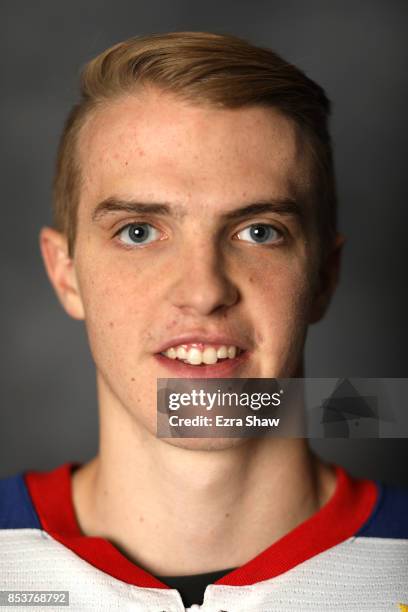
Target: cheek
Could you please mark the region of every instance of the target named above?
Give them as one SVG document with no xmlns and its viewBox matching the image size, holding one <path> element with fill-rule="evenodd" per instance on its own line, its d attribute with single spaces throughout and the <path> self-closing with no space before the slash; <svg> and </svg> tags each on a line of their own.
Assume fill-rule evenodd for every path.
<svg viewBox="0 0 408 612">
<path fill-rule="evenodd" d="M 138 270 L 121 270 L 120 275 L 117 269 L 106 265 L 99 267 L 93 266 L 91 273 L 87 272 L 86 279 L 81 284 L 81 291 L 84 304 L 86 324 L 90 343 L 93 351 L 104 352 L 115 350 L 115 355 L 124 359 L 127 351 L 129 354 L 129 346 L 133 345 L 134 349 L 133 354 L 137 353 L 150 336 L 151 322 L 154 318 L 153 305 L 158 303 L 157 289 L 155 284 L 147 282 L 146 273 L 138 273 Z"/>
<path fill-rule="evenodd" d="M 253 311 L 256 315 L 256 327 L 258 327 L 258 339 L 267 341 L 272 338 L 287 337 L 287 332 L 295 329 L 296 333 L 301 332 L 308 323 L 313 293 L 310 281 L 310 276 L 303 266 L 270 265 L 263 268 L 262 272 L 252 272 L 249 276 L 248 288 L 249 300 L 253 305 Z"/>
</svg>

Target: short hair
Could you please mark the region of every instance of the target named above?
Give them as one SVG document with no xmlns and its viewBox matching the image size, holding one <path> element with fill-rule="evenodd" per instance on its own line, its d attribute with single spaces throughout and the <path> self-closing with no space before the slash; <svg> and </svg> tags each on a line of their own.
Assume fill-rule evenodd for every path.
<svg viewBox="0 0 408 612">
<path fill-rule="evenodd" d="M 273 107 L 294 121 L 304 133 L 314 160 L 312 185 L 317 202 L 320 242 L 327 245 L 336 233 L 336 194 L 332 150 L 328 124 L 331 104 L 323 89 L 300 70 L 269 49 L 256 46 L 238 37 L 204 32 L 174 32 L 132 38 L 111 47 L 86 64 L 81 75 L 81 97 L 68 116 L 59 144 L 53 190 L 53 207 L 54 227 L 67 236 L 69 255 L 73 255 L 76 235 L 78 202 L 80 198 L 81 178 L 78 150 L 78 141 L 82 126 L 93 110 L 123 95 L 135 92 L 144 85 L 155 87 L 192 103 L 230 109 L 251 106 Z"/>
</svg>

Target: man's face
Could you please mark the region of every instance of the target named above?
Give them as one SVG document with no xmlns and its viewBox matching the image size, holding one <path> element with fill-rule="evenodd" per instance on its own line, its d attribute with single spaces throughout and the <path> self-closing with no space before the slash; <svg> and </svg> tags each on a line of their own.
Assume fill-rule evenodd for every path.
<svg viewBox="0 0 408 612">
<path fill-rule="evenodd" d="M 125 408 L 139 422 L 155 433 L 156 379 L 174 377 L 287 377 L 300 375 L 304 342 L 314 298 L 318 246 L 314 204 L 307 196 L 310 190 L 308 160 L 302 138 L 293 123 L 274 110 L 257 107 L 229 110 L 193 106 L 164 93 L 152 90 L 111 103 L 92 117 L 83 130 L 80 143 L 80 159 L 83 179 L 74 262 L 91 348 L 97 368 L 100 392 Z M 200 359 L 211 363 L 198 366 Z"/>
</svg>

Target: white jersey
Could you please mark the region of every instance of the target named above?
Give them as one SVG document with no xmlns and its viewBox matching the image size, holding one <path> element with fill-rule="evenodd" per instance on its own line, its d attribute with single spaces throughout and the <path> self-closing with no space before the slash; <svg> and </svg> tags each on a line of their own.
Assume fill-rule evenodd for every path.
<svg viewBox="0 0 408 612">
<path fill-rule="evenodd" d="M 355 480 L 340 467 L 336 467 L 336 488 L 331 498 L 319 511 L 244 565 L 228 573 L 206 588 L 203 602 L 199 602 L 186 610 L 205 612 L 267 612 L 332 611 L 343 612 L 364 611 L 408 611 L 408 492 L 367 480 Z M 71 474 L 74 464 L 66 464 L 50 472 L 29 472 L 0 481 L 0 591 L 69 591 L 69 610 L 73 612 L 113 610 L 135 612 L 185 612 L 180 594 L 128 559 L 111 543 L 103 538 L 83 536 L 75 517 L 71 491 Z M 63 610 L 63 607 L 37 605 L 33 608 L 23 601 L 18 610 Z"/>
</svg>

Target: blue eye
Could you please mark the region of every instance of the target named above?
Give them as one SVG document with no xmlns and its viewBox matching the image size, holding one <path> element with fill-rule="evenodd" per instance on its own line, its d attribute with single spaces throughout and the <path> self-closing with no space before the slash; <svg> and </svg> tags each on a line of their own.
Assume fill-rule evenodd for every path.
<svg viewBox="0 0 408 612">
<path fill-rule="evenodd" d="M 243 240 L 257 244 L 270 244 L 279 240 L 282 236 L 282 234 L 270 224 L 253 224 L 244 229 L 240 232 L 237 235 L 240 240 Z"/>
<path fill-rule="evenodd" d="M 160 234 L 158 230 L 148 223 L 133 223 L 125 226 L 118 233 L 119 239 L 124 243 L 131 246 L 140 245 L 144 245 L 158 239 Z"/>
</svg>

